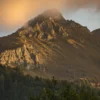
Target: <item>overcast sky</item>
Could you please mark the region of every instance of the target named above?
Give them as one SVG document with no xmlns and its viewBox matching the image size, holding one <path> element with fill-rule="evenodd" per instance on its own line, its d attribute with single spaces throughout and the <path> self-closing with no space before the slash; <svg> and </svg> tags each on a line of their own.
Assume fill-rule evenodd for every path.
<svg viewBox="0 0 100 100">
<path fill-rule="evenodd" d="M 34 17 L 40 13 L 41 13 L 45 10 L 55 8 L 59 9 L 65 18 L 70 20 L 71 19 L 79 23 L 84 26 L 87 26 L 91 31 L 95 29 L 100 28 L 100 0 L 0 0 L 0 37 L 3 36 L 5 36 L 14 32 L 25 23 L 30 19 Z"/>
</svg>

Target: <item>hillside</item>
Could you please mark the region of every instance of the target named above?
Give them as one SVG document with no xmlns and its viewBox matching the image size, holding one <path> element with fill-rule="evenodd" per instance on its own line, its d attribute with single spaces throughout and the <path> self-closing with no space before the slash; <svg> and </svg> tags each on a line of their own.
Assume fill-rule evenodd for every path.
<svg viewBox="0 0 100 100">
<path fill-rule="evenodd" d="M 82 79 L 86 78 L 90 80 L 93 80 L 100 81 L 100 45 L 97 44 L 98 40 L 94 38 L 88 28 L 81 25 L 71 20 L 66 20 L 58 10 L 54 9 L 52 10 L 48 10 L 29 21 L 23 26 L 14 33 L 8 36 L 0 38 L 0 64 L 7 66 L 9 66 L 12 68 L 18 67 L 23 69 L 25 70 L 24 74 L 28 74 L 32 76 L 41 76 L 45 78 L 51 77 L 54 76 L 59 79 L 63 79 L 72 80 L 81 78 Z"/>
</svg>

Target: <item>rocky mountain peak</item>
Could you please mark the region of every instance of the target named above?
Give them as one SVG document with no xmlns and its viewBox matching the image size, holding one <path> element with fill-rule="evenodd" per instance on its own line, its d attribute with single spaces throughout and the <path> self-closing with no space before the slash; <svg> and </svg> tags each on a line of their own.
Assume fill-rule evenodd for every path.
<svg viewBox="0 0 100 100">
<path fill-rule="evenodd" d="M 12 67 L 24 67 L 25 69 L 32 70 L 32 74 L 35 73 L 36 75 L 40 75 L 40 73 L 44 74 L 44 77 L 55 76 L 65 79 L 66 77 L 70 79 L 74 77 L 82 78 L 86 76 L 87 77 L 91 76 L 90 78 L 94 76 L 94 75 L 98 76 L 97 79 L 100 75 L 100 70 L 97 69 L 100 67 L 100 60 L 99 62 L 100 56 L 100 43 L 98 42 L 100 39 L 95 36 L 91 36 L 91 32 L 89 31 L 87 27 L 83 27 L 83 26 L 71 20 L 65 20 L 61 13 L 57 10 L 56 9 L 53 9 L 45 11 L 44 12 L 33 19 L 27 22 L 26 25 L 21 28 L 14 33 L 6 37 L 2 38 L 0 38 L 0 64 Z"/>
<path fill-rule="evenodd" d="M 47 10 L 37 16 L 31 20 L 27 23 L 28 25 L 33 27 L 35 25 L 38 23 L 42 23 L 43 21 L 51 19 L 58 22 L 64 22 L 65 20 L 65 19 L 62 15 L 59 10 L 55 9 L 49 9 L 51 10 Z"/>
</svg>

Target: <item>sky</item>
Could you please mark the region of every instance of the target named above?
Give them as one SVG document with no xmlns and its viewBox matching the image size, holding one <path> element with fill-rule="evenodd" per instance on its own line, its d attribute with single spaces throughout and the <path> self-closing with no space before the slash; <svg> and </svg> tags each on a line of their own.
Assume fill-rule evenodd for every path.
<svg viewBox="0 0 100 100">
<path fill-rule="evenodd" d="M 25 23 L 32 18 L 33 18 L 40 13 L 48 9 L 56 8 L 61 11 L 62 15 L 68 20 L 72 20 L 71 19 L 79 23 L 84 26 L 87 26 L 91 31 L 96 29 L 99 28 L 100 28 L 100 0 L 0 0 L 0 37 L 8 35 L 14 32 L 19 28 Z"/>
</svg>

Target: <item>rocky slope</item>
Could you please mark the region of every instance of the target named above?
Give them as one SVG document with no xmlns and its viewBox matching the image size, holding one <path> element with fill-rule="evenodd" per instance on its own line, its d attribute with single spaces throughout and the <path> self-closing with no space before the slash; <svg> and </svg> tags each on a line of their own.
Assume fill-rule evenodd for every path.
<svg viewBox="0 0 100 100">
<path fill-rule="evenodd" d="M 48 78 L 46 77 L 56 76 L 57 78 L 64 79 L 68 79 L 87 78 L 91 80 L 100 80 L 100 53 L 100 45 L 97 44 L 98 40 L 94 39 L 93 35 L 91 35 L 91 33 L 88 29 L 87 27 L 84 27 L 77 23 L 71 20 L 65 20 L 64 18 L 58 10 L 49 10 L 44 12 L 28 22 L 21 28 L 14 33 L 8 36 L 0 38 L 0 64 L 12 67 L 12 68 L 16 67 L 20 67 L 26 69 L 25 74 L 29 74 L 32 76 L 37 75 L 42 76 Z"/>
</svg>

